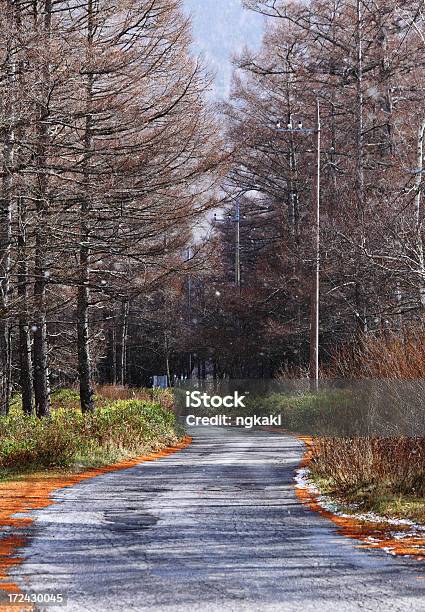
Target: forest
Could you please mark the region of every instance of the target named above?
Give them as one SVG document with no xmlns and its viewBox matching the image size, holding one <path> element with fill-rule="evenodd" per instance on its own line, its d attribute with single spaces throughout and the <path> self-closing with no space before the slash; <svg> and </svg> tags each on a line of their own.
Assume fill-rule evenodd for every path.
<svg viewBox="0 0 425 612">
<path fill-rule="evenodd" d="M 155 376 L 166 377 L 168 384 L 191 378 L 266 378 L 308 375 L 311 328 L 312 278 L 320 256 L 319 345 L 321 376 L 423 377 L 425 366 L 422 325 L 425 296 L 423 145 L 425 129 L 425 26 L 422 1 L 314 0 L 308 3 L 246 0 L 247 8 L 267 15 L 267 29 L 259 52 L 244 51 L 235 58 L 231 96 L 220 104 L 212 104 L 207 95 L 213 78 L 204 62 L 193 53 L 191 23 L 178 0 L 26 0 L 2 0 L 1 41 L 0 350 L 0 409 L 6 416 L 14 393 L 21 393 L 24 413 L 49 416 L 52 390 L 78 384 L 82 411 L 93 412 L 95 386 L 109 383 L 132 387 L 153 386 Z M 315 197 L 320 194 L 320 249 L 316 244 Z M 321 142 L 317 151 L 318 108 Z"/>
<path fill-rule="evenodd" d="M 423 0 L 135 0 L 0 0 L 0 610 L 37 610 L 46 605 L 68 605 L 71 611 L 294 611 L 424 610 L 425 540 L 425 13 Z M 258 23 L 264 24 L 262 40 L 252 34 Z"/>
</svg>

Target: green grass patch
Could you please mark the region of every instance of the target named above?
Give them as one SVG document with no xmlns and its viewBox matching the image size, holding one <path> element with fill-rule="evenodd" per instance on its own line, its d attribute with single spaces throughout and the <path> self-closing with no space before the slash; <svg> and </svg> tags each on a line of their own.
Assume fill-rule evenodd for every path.
<svg viewBox="0 0 425 612">
<path fill-rule="evenodd" d="M 335 430 L 340 431 L 349 426 L 350 416 L 353 412 L 353 398 L 348 390 L 328 389 L 313 393 L 302 393 L 296 394 L 274 393 L 262 398 L 250 398 L 250 409 L 256 413 L 282 415 L 282 426 L 291 431 L 298 433 L 315 435 L 319 433 L 326 435 Z"/>
<path fill-rule="evenodd" d="M 322 494 L 329 496 L 343 512 L 353 514 L 367 512 L 371 512 L 384 517 L 391 518 L 408 519 L 420 523 L 425 523 L 425 498 L 406 493 L 403 494 L 391 492 L 385 485 L 364 487 L 342 493 L 337 491 L 332 480 L 317 476 L 313 472 L 310 477 Z"/>
</svg>

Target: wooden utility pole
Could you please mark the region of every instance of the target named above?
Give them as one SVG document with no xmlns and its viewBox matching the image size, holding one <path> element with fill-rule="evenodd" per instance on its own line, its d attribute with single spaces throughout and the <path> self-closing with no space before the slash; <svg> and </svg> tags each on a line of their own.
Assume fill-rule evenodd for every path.
<svg viewBox="0 0 425 612">
<path fill-rule="evenodd" d="M 241 289 L 241 275 L 240 252 L 240 203 L 238 199 L 236 202 L 236 212 L 235 216 L 236 228 L 236 240 L 235 263 L 235 283 L 240 293 Z"/>
<path fill-rule="evenodd" d="M 316 134 L 317 141 L 316 146 L 316 168 L 314 186 L 312 189 L 313 210 L 312 221 L 312 225 L 314 236 L 313 244 L 314 252 L 314 259 L 310 314 L 310 384 L 311 390 L 318 390 L 319 370 L 319 325 L 320 271 L 320 195 L 321 173 L 321 135 L 320 104 L 318 96 L 316 99 L 316 126 L 313 128 L 304 128 L 300 120 L 297 128 L 293 127 L 291 115 L 286 128 L 281 128 L 281 122 L 279 121 L 276 128 L 278 132 L 293 134 L 293 133 L 308 134 Z"/>
<path fill-rule="evenodd" d="M 310 377 L 312 390 L 318 390 L 319 370 L 319 313 L 320 305 L 319 301 L 320 297 L 320 192 L 321 170 L 321 134 L 320 111 L 320 104 L 318 98 L 316 101 L 316 121 L 317 151 L 316 172 L 314 193 L 313 220 L 314 242 L 314 267 L 312 287 L 311 308 L 310 333 Z"/>
</svg>

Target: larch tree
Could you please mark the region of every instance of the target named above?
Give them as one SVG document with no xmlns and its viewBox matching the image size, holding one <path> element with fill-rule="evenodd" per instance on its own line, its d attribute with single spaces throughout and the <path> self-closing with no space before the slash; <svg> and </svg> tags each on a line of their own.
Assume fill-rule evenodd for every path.
<svg viewBox="0 0 425 612">
<path fill-rule="evenodd" d="M 190 50 L 190 24 L 177 0 L 125 0 L 118 6 L 111 0 L 62 1 L 4 2 L 8 10 L 0 16 L 4 43 L 2 88 L 7 89 L 2 110 L 2 194 L 0 215 L 1 255 L 1 350 L 2 412 L 7 412 L 10 393 L 15 381 L 20 383 L 24 411 L 31 415 L 34 405 L 39 418 L 50 414 L 50 384 L 79 380 L 82 411 L 93 411 L 93 379 L 108 347 L 106 332 L 109 318 L 120 327 L 119 381 L 126 383 L 127 336 L 132 305 L 177 277 L 185 268 L 183 253 L 197 225 L 216 201 L 215 193 L 221 177 L 222 158 L 216 120 L 204 100 L 210 79 Z"/>
</svg>

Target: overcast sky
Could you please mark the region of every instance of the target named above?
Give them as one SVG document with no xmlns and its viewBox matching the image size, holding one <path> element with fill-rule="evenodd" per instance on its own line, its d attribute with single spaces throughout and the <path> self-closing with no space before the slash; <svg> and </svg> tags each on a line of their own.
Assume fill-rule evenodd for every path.
<svg viewBox="0 0 425 612">
<path fill-rule="evenodd" d="M 238 52 L 246 45 L 256 48 L 260 44 L 263 28 L 263 17 L 243 8 L 240 0 L 184 0 L 187 9 L 193 18 L 193 31 L 196 50 L 202 52 L 211 70 L 216 73 L 215 87 L 213 95 L 218 98 L 228 95 L 232 69 L 231 60 L 233 54 Z"/>
</svg>

